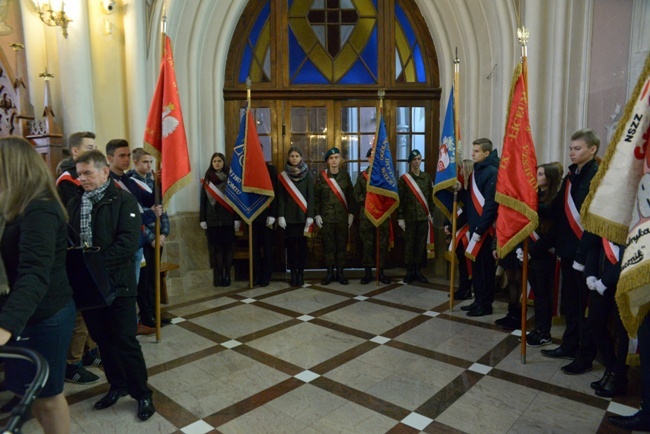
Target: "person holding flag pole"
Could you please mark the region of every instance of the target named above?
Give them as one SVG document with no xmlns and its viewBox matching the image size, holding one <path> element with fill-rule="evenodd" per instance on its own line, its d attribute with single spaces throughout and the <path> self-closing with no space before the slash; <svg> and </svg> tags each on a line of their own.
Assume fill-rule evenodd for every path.
<svg viewBox="0 0 650 434">
<path fill-rule="evenodd" d="M 390 215 L 399 205 L 399 198 L 397 188 L 397 181 L 394 174 L 393 163 L 383 115 L 383 98 L 386 92 L 382 89 L 377 92 L 380 100 L 379 116 L 380 120 L 378 124 L 374 142 L 367 155 L 371 164 L 357 179 L 354 189 L 355 198 L 364 211 L 360 213 L 360 232 L 363 243 L 363 264 L 365 268 L 365 274 L 360 283 L 365 285 L 373 279 L 371 269 L 373 261 L 373 255 L 377 272 L 376 277 L 376 284 L 388 284 L 392 282 L 384 273 L 384 267 L 388 256 Z"/>
<path fill-rule="evenodd" d="M 239 132 L 233 151 L 226 189 L 226 202 L 240 215 L 242 219 L 249 227 L 249 258 L 253 258 L 253 233 L 252 222 L 262 213 L 266 210 L 275 197 L 274 186 L 266 166 L 262 148 L 251 109 L 251 80 L 247 77 L 247 103 L 244 115 L 241 120 Z M 253 288 L 253 261 L 249 261 L 249 287 Z"/>
<path fill-rule="evenodd" d="M 173 55 L 170 38 L 166 34 L 166 16 L 165 5 L 163 5 L 162 22 L 162 56 L 159 77 L 152 100 L 146 124 L 144 136 L 144 149 L 156 158 L 156 168 L 155 173 L 160 173 L 160 186 L 163 208 L 167 208 L 172 196 L 190 182 L 191 170 L 186 136 L 175 73 Z M 157 343 L 161 340 L 160 282 L 160 217 L 157 216 L 155 227 L 155 301 L 156 335 Z"/>
</svg>

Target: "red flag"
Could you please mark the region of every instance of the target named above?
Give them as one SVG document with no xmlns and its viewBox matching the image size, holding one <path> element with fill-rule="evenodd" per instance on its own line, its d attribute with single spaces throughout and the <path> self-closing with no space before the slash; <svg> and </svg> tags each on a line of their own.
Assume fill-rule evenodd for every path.
<svg viewBox="0 0 650 434">
<path fill-rule="evenodd" d="M 165 43 L 158 82 L 153 96 L 145 129 L 144 140 L 144 149 L 153 155 L 161 163 L 161 181 L 163 200 L 163 206 L 166 207 L 173 194 L 189 183 L 191 170 L 185 129 L 183 120 L 174 67 L 173 55 L 169 37 L 164 35 Z"/>
<path fill-rule="evenodd" d="M 495 200 L 500 204 L 496 224 L 497 251 L 500 257 L 504 257 L 535 230 L 538 225 L 538 203 L 536 174 L 537 162 L 529 121 L 527 95 L 524 76 L 522 72 L 522 66 L 518 64 L 513 77 L 513 86 L 511 90 L 510 107 L 504 138 L 502 156 L 498 173 Z"/>
<path fill-rule="evenodd" d="M 242 188 L 244 192 L 253 193 L 274 197 L 274 192 L 273 187 L 265 161 L 263 151 L 256 128 L 255 122 L 253 118 L 252 110 L 249 108 L 247 111 L 246 136 L 242 172 Z"/>
</svg>

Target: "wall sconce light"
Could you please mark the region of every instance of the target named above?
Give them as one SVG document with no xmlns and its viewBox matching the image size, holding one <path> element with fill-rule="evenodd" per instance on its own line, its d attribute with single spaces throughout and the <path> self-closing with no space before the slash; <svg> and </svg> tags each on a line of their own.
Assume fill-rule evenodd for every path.
<svg viewBox="0 0 650 434">
<path fill-rule="evenodd" d="M 36 0 L 35 4 L 39 17 L 44 24 L 54 27 L 58 26 L 62 28 L 63 37 L 67 38 L 68 34 L 67 28 L 69 23 L 73 21 L 69 16 L 67 16 L 64 10 L 64 2 L 61 0 L 61 6 L 59 11 L 53 9 L 51 0 L 46 1 L 42 0 Z"/>
<path fill-rule="evenodd" d="M 115 12 L 116 6 L 116 2 L 113 0 L 101 0 L 100 3 L 100 9 L 103 13 L 107 15 L 111 14 Z"/>
</svg>

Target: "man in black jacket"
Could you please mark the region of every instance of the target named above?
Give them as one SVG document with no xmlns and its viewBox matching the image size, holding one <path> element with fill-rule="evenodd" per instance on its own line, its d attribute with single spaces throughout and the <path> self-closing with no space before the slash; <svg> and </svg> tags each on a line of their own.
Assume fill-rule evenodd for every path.
<svg viewBox="0 0 650 434">
<path fill-rule="evenodd" d="M 138 417 L 145 422 L 156 412 L 152 400 L 152 392 L 147 386 L 147 371 L 141 348 L 136 336 L 137 319 L 135 309 L 137 286 L 135 275 L 135 253 L 138 248 L 141 230 L 141 220 L 137 202 L 131 194 L 118 188 L 109 176 L 109 169 L 105 157 L 97 150 L 85 153 L 77 159 L 76 168 L 84 193 L 68 203 L 68 212 L 73 230 L 71 236 L 76 242 L 99 247 L 116 293 L 116 298 L 110 306 L 82 312 L 92 338 L 98 343 L 103 359 L 105 373 L 110 386 L 108 394 L 94 404 L 94 408 L 100 410 L 114 405 L 120 397 L 129 394 L 138 401 Z"/>
</svg>

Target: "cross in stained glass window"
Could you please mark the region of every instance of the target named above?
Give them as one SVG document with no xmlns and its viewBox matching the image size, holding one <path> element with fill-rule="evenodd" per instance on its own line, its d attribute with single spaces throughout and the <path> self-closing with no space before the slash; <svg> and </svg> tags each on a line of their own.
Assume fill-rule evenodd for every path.
<svg viewBox="0 0 650 434">
<path fill-rule="evenodd" d="M 325 0 L 324 4 L 321 2 L 314 2 L 320 4 L 319 6 L 313 5 L 307 16 L 310 25 L 315 26 L 324 26 L 326 35 L 324 41 L 327 51 L 333 58 L 337 56 L 341 48 L 342 43 L 341 30 L 342 26 L 349 28 L 354 27 L 359 17 L 355 8 L 351 5 L 349 1 L 342 1 L 352 7 L 342 7 L 341 0 Z"/>
</svg>

